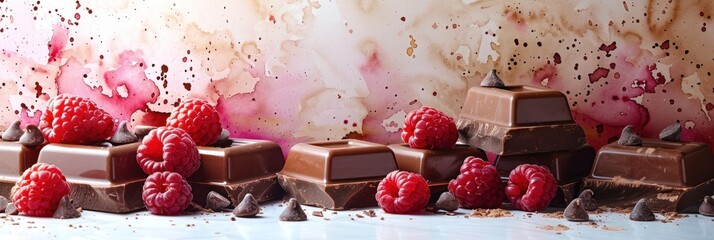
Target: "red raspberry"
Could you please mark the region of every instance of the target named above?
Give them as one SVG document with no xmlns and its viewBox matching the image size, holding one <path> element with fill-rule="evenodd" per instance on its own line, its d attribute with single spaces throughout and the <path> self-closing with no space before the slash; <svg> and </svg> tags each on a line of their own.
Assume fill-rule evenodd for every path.
<svg viewBox="0 0 714 240">
<path fill-rule="evenodd" d="M 22 214 L 29 216 L 52 217 L 62 197 L 70 194 L 70 187 L 60 169 L 53 165 L 42 163 L 36 163 L 25 171 L 20 179 L 12 189 L 12 199 L 13 203 Z"/>
<path fill-rule="evenodd" d="M 516 167 L 510 174 L 508 184 L 505 190 L 505 193 L 514 207 L 521 210 L 534 212 L 545 209 L 556 195 L 557 188 L 557 184 L 555 179 L 551 172 L 546 167 L 528 164 L 523 164 Z"/>
<path fill-rule="evenodd" d="M 425 208 L 430 197 L 430 189 L 425 179 L 420 175 L 416 173 L 395 170 L 387 175 L 379 184 L 377 190 L 376 199 L 380 207 L 387 213 L 403 214 L 408 213 L 417 212 Z"/>
<path fill-rule="evenodd" d="M 48 142 L 53 143 L 83 144 L 100 142 L 105 140 L 112 136 L 114 129 L 113 117 L 90 100 L 80 97 L 62 94 L 57 96 L 49 101 L 48 105 L 41 117 L 39 127 Z"/>
<path fill-rule="evenodd" d="M 214 144 L 219 137 L 222 131 L 219 112 L 214 107 L 204 100 L 192 99 L 181 103 L 178 107 L 173 110 L 165 122 L 167 122 L 166 126 L 181 128 L 189 134 L 198 146 L 204 146 Z"/>
<path fill-rule="evenodd" d="M 457 130 L 454 122 L 452 118 L 433 108 L 427 107 L 423 107 L 420 109 L 412 111 L 406 116 L 401 137 L 403 141 L 413 148 L 426 149 L 448 149 L 454 146 L 458 138 Z"/>
<path fill-rule="evenodd" d="M 166 171 L 164 172 L 156 172 L 150 175 L 146 180 L 143 187 L 142 198 L 147 208 L 152 214 L 161 215 L 178 215 L 189 205 L 193 198 L 191 187 L 181 175 L 173 172 Z"/>
<path fill-rule="evenodd" d="M 461 207 L 466 208 L 497 208 L 502 204 L 504 197 L 503 188 L 500 176 L 494 166 L 480 158 L 470 156 L 465 159 L 463 164 L 460 169 L 460 174 L 454 179 L 449 182 L 448 189 L 457 199 Z"/>
<path fill-rule="evenodd" d="M 160 127 L 151 131 L 143 139 L 141 144 L 137 150 L 137 161 L 146 174 L 152 174 L 156 172 L 170 171 L 175 172 L 187 178 L 196 171 L 200 165 L 200 158 L 197 147 L 191 138 L 186 132 L 179 128 L 164 127 Z"/>
</svg>

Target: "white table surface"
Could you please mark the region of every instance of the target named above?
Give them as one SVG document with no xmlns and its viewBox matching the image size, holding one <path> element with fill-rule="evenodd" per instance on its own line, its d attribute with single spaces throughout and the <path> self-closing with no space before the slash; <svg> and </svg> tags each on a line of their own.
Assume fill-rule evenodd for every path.
<svg viewBox="0 0 714 240">
<path fill-rule="evenodd" d="M 460 209 L 455 216 L 425 212 L 418 215 L 397 215 L 384 213 L 381 209 L 375 209 L 378 217 L 357 218 L 356 214 L 363 214 L 364 209 L 352 211 L 324 211 L 324 218 L 313 216 L 311 212 L 322 209 L 305 206 L 308 222 L 282 222 L 277 219 L 284 207 L 278 201 L 262 205 L 264 213 L 255 218 L 236 218 L 232 221 L 230 213 L 197 213 L 179 216 L 155 216 L 145 211 L 123 214 L 113 214 L 84 210 L 81 218 L 65 220 L 19 216 L 11 216 L 0 219 L 0 239 L 272 239 L 371 239 L 394 240 L 447 239 L 463 240 L 471 239 L 624 239 L 714 239 L 714 218 L 693 214 L 665 223 L 658 220 L 665 220 L 664 216 L 657 214 L 658 222 L 635 222 L 628 219 L 626 214 L 608 212 L 590 215 L 591 220 L 598 225 L 594 227 L 583 223 L 569 222 L 561 218 L 553 218 L 541 213 L 528 214 L 520 211 L 511 211 L 514 217 L 496 218 L 466 218 L 470 210 Z M 549 226 L 555 226 L 559 224 L 566 226 L 569 230 L 544 230 Z"/>
</svg>

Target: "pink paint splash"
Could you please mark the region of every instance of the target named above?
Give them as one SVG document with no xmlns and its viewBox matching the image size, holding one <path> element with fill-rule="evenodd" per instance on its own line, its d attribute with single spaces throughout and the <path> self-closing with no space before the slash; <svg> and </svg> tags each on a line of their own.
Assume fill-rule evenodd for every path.
<svg viewBox="0 0 714 240">
<path fill-rule="evenodd" d="M 56 23 L 53 28 L 53 34 L 48 44 L 49 53 L 48 54 L 48 63 L 50 63 L 59 60 L 62 56 L 62 51 L 65 47 L 68 40 L 69 28 L 65 27 L 60 23 Z"/>
</svg>

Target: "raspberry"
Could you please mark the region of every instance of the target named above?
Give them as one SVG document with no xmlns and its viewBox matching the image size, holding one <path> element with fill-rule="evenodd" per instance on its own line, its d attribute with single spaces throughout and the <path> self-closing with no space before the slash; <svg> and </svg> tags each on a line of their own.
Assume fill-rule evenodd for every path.
<svg viewBox="0 0 714 240">
<path fill-rule="evenodd" d="M 196 171 L 200 165 L 200 158 L 197 147 L 191 138 L 186 132 L 179 128 L 164 127 L 160 127 L 149 132 L 149 134 L 143 138 L 141 145 L 137 148 L 137 161 L 146 174 L 152 174 L 156 172 L 170 171 L 175 172 L 187 178 Z"/>
<path fill-rule="evenodd" d="M 215 107 L 203 100 L 193 99 L 181 103 L 178 107 L 173 110 L 166 121 L 166 126 L 181 128 L 189 134 L 198 146 L 204 146 L 214 144 L 219 137 L 222 131 L 219 114 Z"/>
<path fill-rule="evenodd" d="M 52 217 L 62 197 L 70 194 L 70 187 L 60 169 L 53 165 L 42 163 L 36 163 L 25 171 L 20 179 L 12 189 L 12 199 L 13 203 L 22 214 L 29 216 Z"/>
<path fill-rule="evenodd" d="M 161 215 L 178 215 L 189 205 L 193 197 L 191 187 L 181 175 L 173 172 L 166 171 L 164 172 L 156 172 L 150 175 L 146 180 L 143 187 L 142 198 L 147 208 L 152 214 Z"/>
<path fill-rule="evenodd" d="M 420 109 L 412 111 L 406 116 L 401 137 L 403 141 L 413 148 L 426 149 L 448 149 L 454 146 L 458 138 L 457 130 L 454 122 L 452 118 L 433 108 L 427 107 L 423 107 Z"/>
<path fill-rule="evenodd" d="M 510 174 L 508 184 L 505 190 L 505 193 L 514 207 L 521 210 L 534 212 L 542 210 L 546 208 L 555 196 L 557 189 L 557 184 L 555 179 L 551 172 L 546 167 L 528 164 L 523 164 L 516 167 Z"/>
<path fill-rule="evenodd" d="M 57 96 L 49 101 L 48 105 L 41 117 L 39 127 L 48 142 L 53 143 L 83 144 L 100 142 L 105 140 L 112 136 L 114 126 L 113 117 L 90 100 L 80 97 L 62 94 Z"/>
<path fill-rule="evenodd" d="M 465 159 L 463 164 L 460 169 L 460 174 L 454 179 L 449 182 L 448 189 L 457 199 L 462 208 L 496 208 L 500 206 L 504 198 L 503 188 L 501 179 L 495 167 L 482 159 L 470 156 Z"/>
<path fill-rule="evenodd" d="M 390 213 L 403 214 L 408 213 L 417 212 L 425 208 L 430 197 L 430 190 L 425 179 L 420 175 L 415 173 L 397 170 L 390 173 L 379 183 L 375 197 L 379 205 L 385 212 Z"/>
</svg>

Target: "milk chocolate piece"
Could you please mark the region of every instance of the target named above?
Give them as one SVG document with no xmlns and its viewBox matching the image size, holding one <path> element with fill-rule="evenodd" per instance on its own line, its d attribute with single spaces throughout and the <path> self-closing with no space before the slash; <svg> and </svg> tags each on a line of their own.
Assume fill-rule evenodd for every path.
<svg viewBox="0 0 714 240">
<path fill-rule="evenodd" d="M 626 146 L 615 143 L 609 144 L 600 149 L 596 159 L 590 176 L 586 178 L 584 186 L 591 189 L 598 198 L 598 202 L 602 205 L 613 207 L 628 207 L 641 198 L 650 198 L 649 206 L 655 211 L 689 211 L 691 207 L 696 207 L 702 201 L 703 197 L 714 192 L 714 157 L 710 148 L 707 144 L 695 142 L 683 143 L 644 138 L 641 146 Z"/>
<path fill-rule="evenodd" d="M 622 131 L 620 137 L 617 142 L 618 144 L 626 146 L 638 146 L 642 145 L 642 139 L 634 132 L 633 127 L 632 125 L 627 125 Z"/>
<path fill-rule="evenodd" d="M 9 200 L 3 196 L 0 196 L 0 212 L 4 212 L 6 208 L 9 203 Z"/>
<path fill-rule="evenodd" d="M 444 150 L 417 149 L 409 147 L 407 143 L 388 145 L 393 152 L 396 160 L 398 170 L 413 172 L 420 174 L 427 180 L 430 190 L 432 202 L 436 200 L 440 194 L 447 191 L 449 181 L 457 177 L 460 172 L 460 168 L 466 157 L 471 156 L 477 157 L 486 160 L 486 156 L 483 151 L 474 147 L 463 144 L 456 144 L 453 148 Z"/>
<path fill-rule="evenodd" d="M 714 217 L 714 200 L 713 198 L 709 196 L 705 196 L 703 201 L 698 210 L 700 214 L 707 216 Z"/>
<path fill-rule="evenodd" d="M 317 206 L 335 210 L 339 210 L 363 207 L 377 206 L 375 196 L 378 183 L 389 173 L 397 169 L 394 155 L 389 147 L 379 144 L 358 140 L 349 139 L 345 140 L 323 141 L 297 144 L 290 149 L 285 166 L 278 176 L 280 184 L 286 191 L 289 196 L 297 199 L 302 204 Z"/>
<path fill-rule="evenodd" d="M 482 81 L 479 86 L 486 87 L 492 87 L 501 88 L 505 87 L 505 85 L 501 78 L 498 76 L 495 69 L 492 69 Z"/>
<path fill-rule="evenodd" d="M 581 222 L 590 220 L 588 214 L 584 208 L 581 199 L 577 198 L 576 198 L 565 208 L 564 213 L 564 218 L 569 221 Z"/>
<path fill-rule="evenodd" d="M 648 206 L 646 199 L 640 199 L 636 204 L 629 216 L 629 219 L 635 221 L 655 221 L 656 219 L 655 215 L 654 214 Z"/>
<path fill-rule="evenodd" d="M 121 121 L 117 129 L 112 137 L 111 137 L 109 142 L 110 142 L 114 145 L 119 145 L 137 142 L 139 141 L 139 139 L 135 133 L 128 130 L 126 121 Z"/>
<path fill-rule="evenodd" d="M 459 204 L 456 198 L 449 192 L 443 192 L 438 199 L 434 205 L 434 208 L 451 212 L 458 210 L 459 206 Z"/>
<path fill-rule="evenodd" d="M 593 194 L 592 190 L 588 189 L 586 189 L 582 191 L 578 197 L 579 198 L 581 199 L 582 205 L 585 210 L 589 211 L 593 211 L 597 210 L 598 206 L 596 201 L 593 197 L 594 194 Z"/>
<path fill-rule="evenodd" d="M 143 185 L 147 176 L 136 161 L 136 151 L 140 143 L 132 143 L 123 145 L 107 147 L 103 146 L 65 144 L 49 144 L 44 147 L 40 154 L 38 162 L 52 164 L 60 168 L 70 185 L 71 189 L 71 197 L 77 206 L 91 210 L 120 213 L 133 211 L 143 208 L 142 191 Z"/>
<path fill-rule="evenodd" d="M 21 122 L 19 120 L 14 122 L 13 122 L 8 129 L 4 130 L 2 134 L 2 140 L 7 141 L 18 141 L 23 134 L 24 132 L 20 127 Z"/>
<path fill-rule="evenodd" d="M 459 131 L 459 140 L 472 146 L 500 155 L 525 154 L 569 150 L 575 149 L 586 143 L 584 131 L 572 119 L 566 97 L 560 92 L 544 88 L 525 86 L 509 86 L 501 88 L 496 88 L 475 86 L 470 89 L 457 122 L 457 127 Z"/>
<path fill-rule="evenodd" d="M 306 214 L 298 202 L 295 198 L 291 198 L 287 204 L 285 209 L 281 214 L 279 217 L 280 221 L 305 221 L 307 220 L 307 216 Z"/>
<path fill-rule="evenodd" d="M 206 204 L 205 208 L 210 209 L 215 211 L 219 211 L 227 207 L 231 204 L 230 200 L 229 200 L 218 193 L 213 191 L 212 191 L 207 194 Z"/>
<path fill-rule="evenodd" d="M 245 195 L 245 196 L 238 206 L 236 206 L 233 212 L 234 215 L 238 217 L 253 217 L 257 215 L 260 211 L 260 208 L 258 203 L 252 195 L 252 194 L 249 193 Z"/>
<path fill-rule="evenodd" d="M 242 139 L 229 139 L 230 141 L 221 146 L 198 146 L 198 150 L 201 157 L 201 164 L 198 170 L 187 179 L 192 188 L 194 199 L 199 205 L 205 205 L 204 200 L 210 191 L 214 191 L 229 199 L 234 206 L 248 193 L 252 194 L 258 202 L 262 202 L 281 198 L 283 190 L 279 187 L 275 173 L 282 169 L 285 161 L 280 147 L 276 142 L 262 140 Z"/>
<path fill-rule="evenodd" d="M 79 218 L 81 215 L 80 211 L 77 210 L 73 205 L 69 197 L 67 196 L 63 196 L 60 201 L 56 210 L 55 211 L 53 215 L 54 218 L 62 219 Z"/>
<path fill-rule="evenodd" d="M 7 215 L 18 215 L 19 213 L 18 209 L 17 209 L 13 203 L 9 203 L 5 209 L 6 216 Z"/>
<path fill-rule="evenodd" d="M 39 146 L 44 143 L 45 140 L 41 131 L 39 130 L 37 126 L 33 125 L 27 125 L 26 130 L 20 138 L 19 143 L 25 146 L 30 147 L 35 147 Z"/>
<path fill-rule="evenodd" d="M 0 140 L 0 166 L 0 196 L 3 196 L 9 199 L 11 190 L 14 185 L 18 181 L 25 170 L 36 163 L 41 149 L 46 145 L 42 145 L 34 147 L 28 147 L 23 145 L 18 142 L 9 142 Z"/>
<path fill-rule="evenodd" d="M 665 128 L 660 132 L 659 137 L 662 140 L 678 142 L 681 141 L 681 136 L 682 128 L 680 123 L 675 123 L 671 125 L 670 125 Z"/>
</svg>

